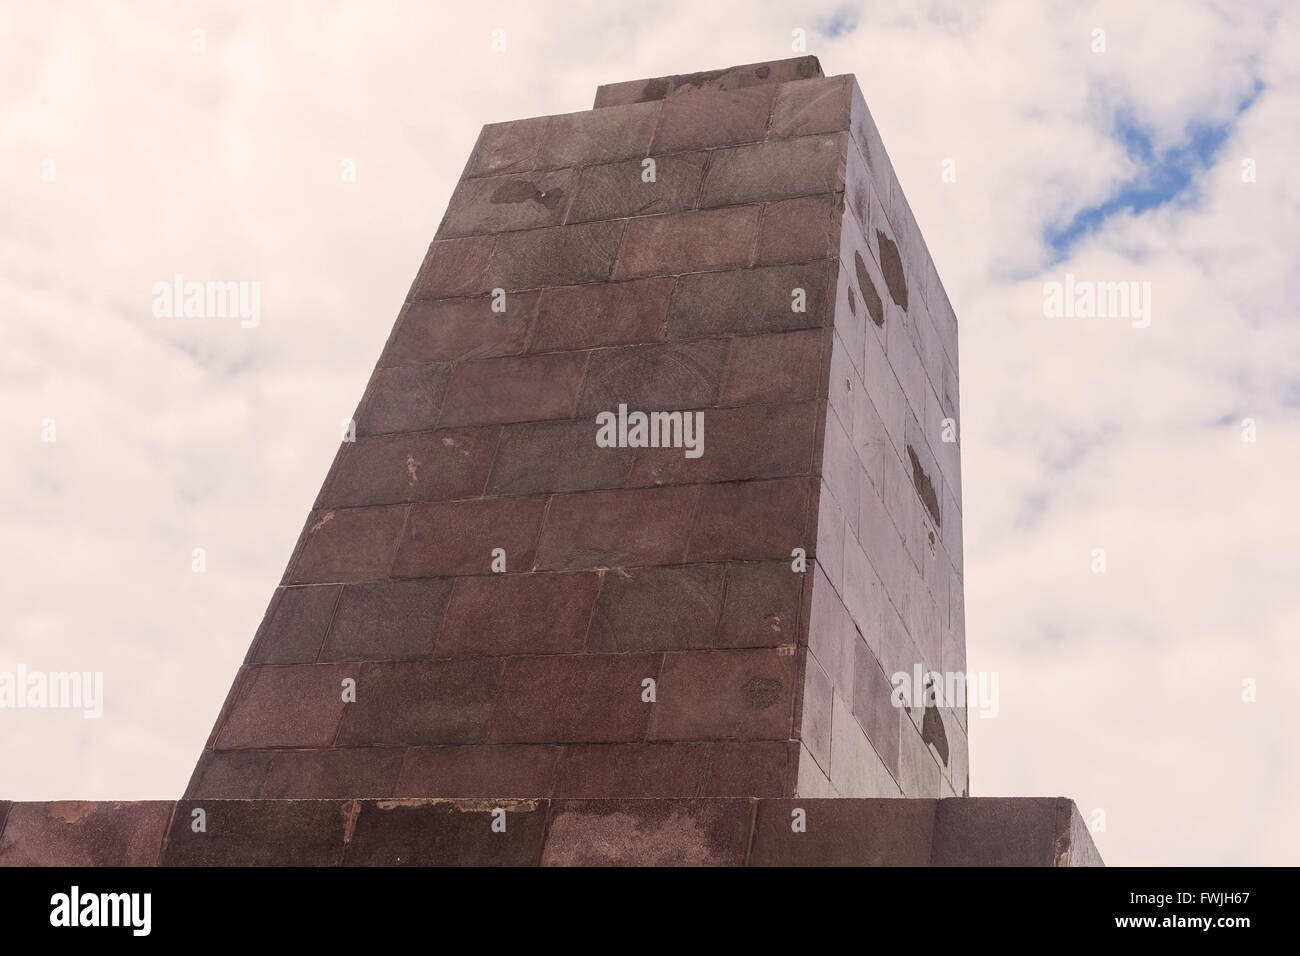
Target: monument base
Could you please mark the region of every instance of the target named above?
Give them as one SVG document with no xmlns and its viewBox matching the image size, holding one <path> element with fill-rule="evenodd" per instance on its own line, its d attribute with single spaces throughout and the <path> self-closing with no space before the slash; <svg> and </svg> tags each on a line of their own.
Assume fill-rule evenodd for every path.
<svg viewBox="0 0 1300 956">
<path fill-rule="evenodd" d="M 458 799 L 201 800 L 120 802 L 0 802 L 0 866 L 251 866 L 294 865 L 527 866 L 606 865 L 669 866 L 1102 866 L 1102 861 L 1074 802 L 1066 798 L 822 799 Z"/>
</svg>

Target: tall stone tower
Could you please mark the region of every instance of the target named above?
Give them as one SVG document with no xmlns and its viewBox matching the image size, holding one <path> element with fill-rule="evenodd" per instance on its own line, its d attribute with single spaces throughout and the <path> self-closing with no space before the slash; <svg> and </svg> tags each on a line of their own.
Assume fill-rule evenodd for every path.
<svg viewBox="0 0 1300 956">
<path fill-rule="evenodd" d="M 187 798 L 414 797 L 953 797 L 969 791 L 965 707 L 894 706 L 890 675 L 965 672 L 956 319 L 853 76 L 825 77 L 813 56 L 764 64 L 600 87 L 593 110 L 484 126 L 355 414 L 356 439 L 341 446 L 193 777 Z M 613 419 L 614 441 L 597 441 L 601 422 Z M 650 419 L 638 437 L 635 412 Z"/>
<path fill-rule="evenodd" d="M 927 698 L 916 685 L 965 673 L 956 320 L 853 77 L 824 78 L 814 57 L 600 87 L 594 110 L 485 126 L 354 416 L 356 439 L 342 444 L 181 801 L 0 803 L 0 865 L 526 865 L 609 864 L 812 865 L 1100 865 L 1079 810 L 1066 798 L 968 798 L 966 707 Z M 893 677 L 910 675 L 912 695 L 895 702 Z"/>
</svg>

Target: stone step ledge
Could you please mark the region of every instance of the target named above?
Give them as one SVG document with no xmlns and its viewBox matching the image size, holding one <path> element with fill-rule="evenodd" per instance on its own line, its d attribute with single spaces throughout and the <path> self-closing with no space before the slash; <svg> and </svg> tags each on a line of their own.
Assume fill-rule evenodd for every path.
<svg viewBox="0 0 1300 956">
<path fill-rule="evenodd" d="M 1100 856 L 1073 800 L 1059 798 L 825 799 L 393 799 L 0 802 L 0 865 L 11 866 L 537 866 L 639 865 L 646 866 L 1101 866 Z"/>
</svg>

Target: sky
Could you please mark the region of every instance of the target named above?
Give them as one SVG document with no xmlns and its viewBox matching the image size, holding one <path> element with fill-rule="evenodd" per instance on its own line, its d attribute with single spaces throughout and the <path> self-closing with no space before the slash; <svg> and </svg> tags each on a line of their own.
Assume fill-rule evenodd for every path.
<svg viewBox="0 0 1300 956">
<path fill-rule="evenodd" d="M 1300 864 L 1300 707 L 1289 678 L 1300 675 L 1300 554 L 1295 493 L 1300 454 L 1300 272 L 1295 261 L 1300 220 L 1300 16 L 1285 3 L 778 2 L 400 3 L 3 3 L 0 7 L 0 448 L 0 670 L 103 671 L 105 713 L 0 710 L 0 798 L 167 799 L 180 795 L 252 636 L 482 123 L 589 108 L 597 84 L 791 57 L 796 29 L 828 75 L 856 75 L 959 319 L 968 667 L 1001 675 L 998 716 L 971 719 L 971 794 L 1074 797 L 1108 864 Z M 177 275 L 261 283 L 260 322 L 154 316 L 153 287 Z M 1045 315 L 1044 284 L 1075 281 L 1151 283 L 1151 322 Z"/>
</svg>

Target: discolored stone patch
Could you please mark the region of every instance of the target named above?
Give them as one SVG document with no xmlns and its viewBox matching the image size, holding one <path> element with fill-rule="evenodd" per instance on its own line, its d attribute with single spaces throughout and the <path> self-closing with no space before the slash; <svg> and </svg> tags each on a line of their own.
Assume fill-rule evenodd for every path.
<svg viewBox="0 0 1300 956">
<path fill-rule="evenodd" d="M 916 450 L 909 444 L 906 448 L 912 471 L 912 480 L 917 492 L 936 526 L 941 526 L 941 511 L 936 490 L 930 478 L 923 468 Z"/>
<path fill-rule="evenodd" d="M 895 243 L 881 231 L 877 229 L 876 234 L 879 259 L 889 293 L 895 304 L 906 311 L 908 307 L 908 289 L 906 284 L 902 262 Z"/>
<path fill-rule="evenodd" d="M 883 302 L 872 281 L 860 253 L 855 250 L 854 255 L 856 276 L 868 313 L 875 324 L 879 327 L 883 327 L 884 321 Z M 855 311 L 851 289 L 849 295 L 850 310 Z"/>
<path fill-rule="evenodd" d="M 543 866 L 573 866 L 630 865 L 653 866 L 736 866 L 744 864 L 750 828 L 751 809 L 749 800 L 622 800 L 614 801 L 555 801 L 541 861 Z"/>
</svg>

